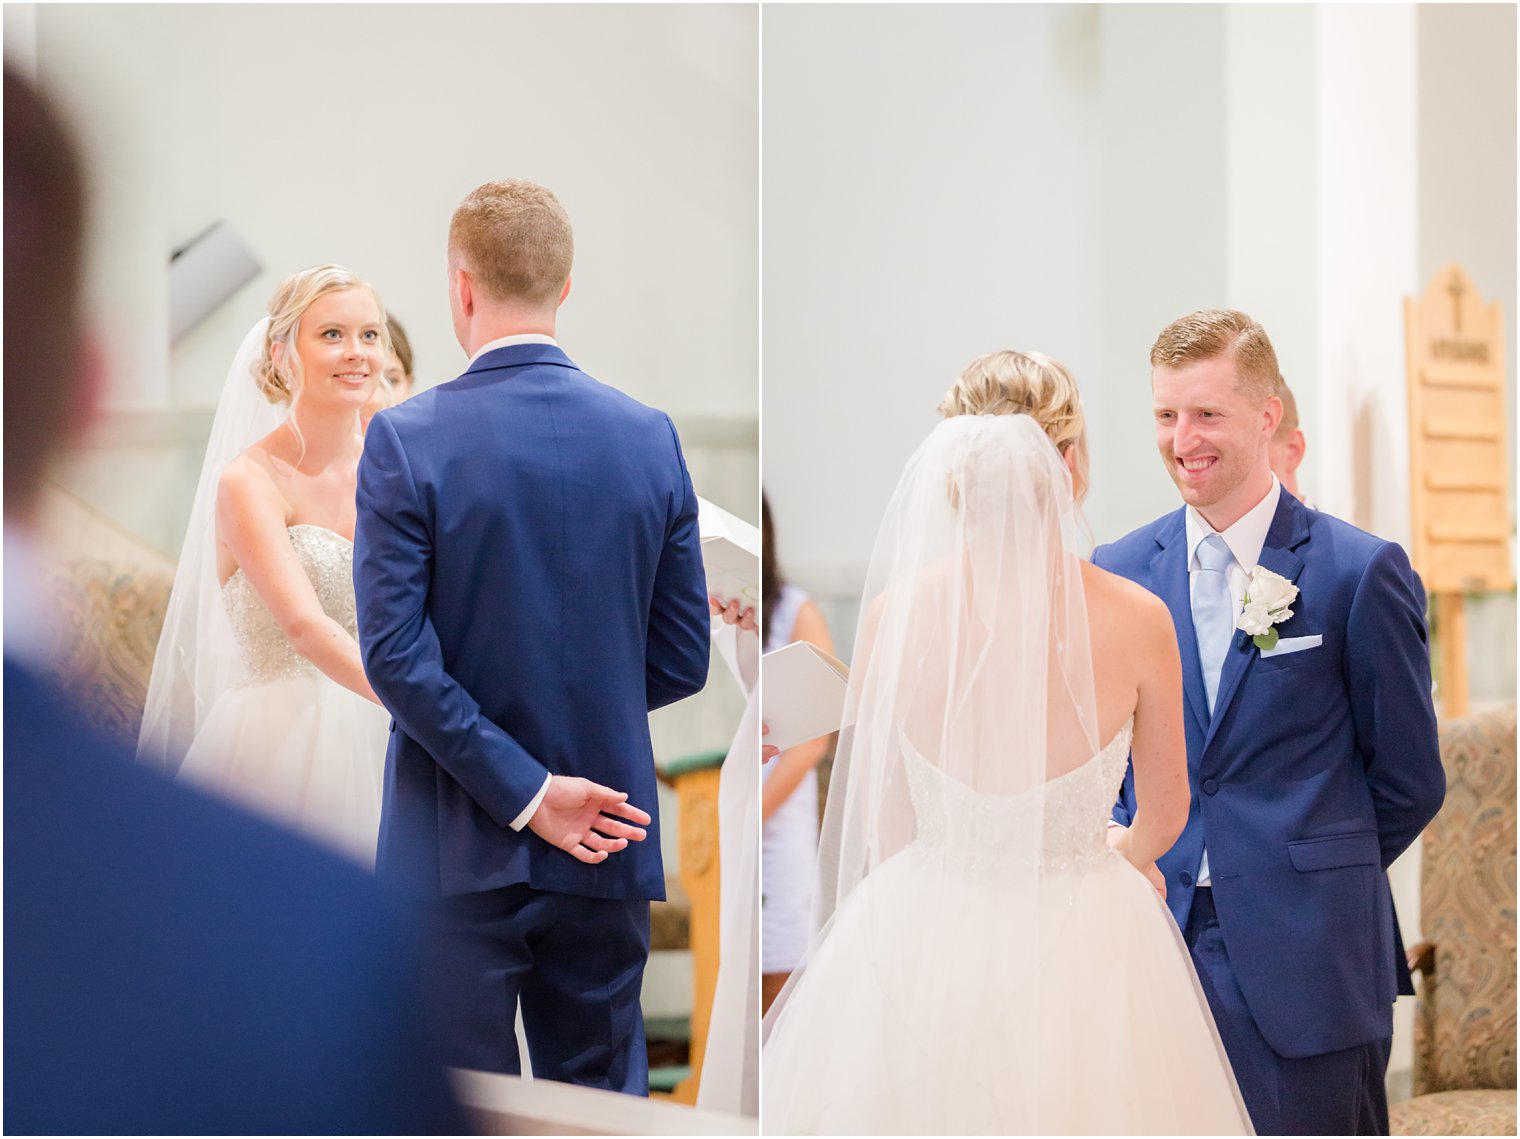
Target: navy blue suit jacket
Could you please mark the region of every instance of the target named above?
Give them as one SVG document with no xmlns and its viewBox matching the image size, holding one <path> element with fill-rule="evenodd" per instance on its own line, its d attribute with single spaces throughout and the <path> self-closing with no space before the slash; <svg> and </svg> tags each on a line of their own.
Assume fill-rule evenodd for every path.
<svg viewBox="0 0 1520 1139">
<path fill-rule="evenodd" d="M 450 1096 L 425 1019 L 416 953 L 365 873 L 339 857 L 145 769 L 126 750 L 88 734 L 50 687 L 7 660 L 4 669 L 4 1128 L 7 1133 L 144 1134 L 288 1134 L 459 1133 L 465 1123 Z"/>
<path fill-rule="evenodd" d="M 1387 1038 L 1400 967 L 1386 867 L 1410 844 L 1441 806 L 1445 784 L 1437 743 L 1422 588 L 1401 548 L 1306 507 L 1284 491 L 1260 556 L 1260 565 L 1298 584 L 1292 618 L 1277 627 L 1281 638 L 1322 636 L 1320 646 L 1264 659 L 1249 637 L 1237 631 L 1223 666 L 1214 715 L 1209 717 L 1192 620 L 1184 511 L 1176 511 L 1094 552 L 1094 563 L 1146 587 L 1167 603 L 1176 629 L 1183 668 L 1188 766 L 1193 797 L 1186 830 L 1159 863 L 1177 923 L 1185 929 L 1205 840 L 1216 907 L 1234 972 L 1255 1021 L 1273 1050 L 1288 1058 L 1314 1055 Z M 1131 772 L 1114 815 L 1127 824 L 1135 808 Z"/>
<path fill-rule="evenodd" d="M 530 803 L 548 773 L 581 776 L 628 793 L 630 802 L 655 815 L 656 782 L 647 712 L 699 691 L 707 678 L 710 626 L 694 493 L 671 419 L 582 373 L 556 345 L 526 344 L 493 349 L 463 375 L 374 417 L 359 471 L 355 566 L 360 638 L 367 675 L 395 722 L 388 752 L 377 873 L 402 876 L 428 894 L 461 894 L 520 884 L 555 893 L 630 900 L 664 898 L 658 817 L 645 839 L 591 867 L 510 824 Z"/>
</svg>

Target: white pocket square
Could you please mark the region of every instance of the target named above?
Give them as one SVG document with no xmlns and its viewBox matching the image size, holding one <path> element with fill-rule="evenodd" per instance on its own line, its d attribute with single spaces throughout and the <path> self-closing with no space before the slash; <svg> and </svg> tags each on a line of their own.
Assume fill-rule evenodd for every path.
<svg viewBox="0 0 1520 1139">
<path fill-rule="evenodd" d="M 1274 648 L 1261 650 L 1260 656 L 1264 659 L 1293 653 L 1320 646 L 1323 640 L 1322 635 L 1312 635 L 1294 638 L 1280 638 Z"/>
</svg>

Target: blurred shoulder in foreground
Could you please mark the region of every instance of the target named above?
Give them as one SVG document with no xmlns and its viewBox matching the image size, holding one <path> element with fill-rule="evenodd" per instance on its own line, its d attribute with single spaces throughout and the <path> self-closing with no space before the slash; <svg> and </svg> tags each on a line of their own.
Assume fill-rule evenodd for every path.
<svg viewBox="0 0 1520 1139">
<path fill-rule="evenodd" d="M 48 688 L 7 658 L 4 676 L 4 915 L 5 919 L 4 1128 L 11 1133 L 438 1133 L 464 1130 L 426 1028 L 416 953 L 362 869 L 134 764 L 128 753 L 88 735 Z"/>
</svg>

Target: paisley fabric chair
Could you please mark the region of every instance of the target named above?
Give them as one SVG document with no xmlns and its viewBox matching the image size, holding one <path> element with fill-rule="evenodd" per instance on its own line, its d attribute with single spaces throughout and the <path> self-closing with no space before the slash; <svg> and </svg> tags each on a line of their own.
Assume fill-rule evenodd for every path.
<svg viewBox="0 0 1520 1139">
<path fill-rule="evenodd" d="M 95 730 L 134 748 L 142 718 L 146 689 L 173 579 L 174 561 L 60 487 L 49 486 L 44 502 L 44 567 L 60 621 L 54 670 L 56 678 L 74 697 Z"/>
<path fill-rule="evenodd" d="M 1394 1135 L 1516 1135 L 1516 707 L 1511 706 L 1469 717 L 1442 721 L 1440 744 L 1448 782 L 1445 804 L 1423 836 L 1421 921 L 1426 942 L 1410 948 L 1410 967 L 1418 974 L 1412 1099 L 1391 1107 L 1391 1130 Z"/>
</svg>

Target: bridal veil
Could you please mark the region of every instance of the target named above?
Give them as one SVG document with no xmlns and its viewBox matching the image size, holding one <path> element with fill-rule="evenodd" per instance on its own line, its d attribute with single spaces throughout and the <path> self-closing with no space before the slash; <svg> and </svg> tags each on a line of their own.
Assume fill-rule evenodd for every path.
<svg viewBox="0 0 1520 1139">
<path fill-rule="evenodd" d="M 233 358 L 218 403 L 187 526 L 186 533 L 149 682 L 137 753 L 140 761 L 173 774 L 213 704 L 241 675 L 242 665 L 232 626 L 225 608 L 217 568 L 215 525 L 216 495 L 221 474 L 235 457 L 284 421 L 288 408 L 269 403 L 258 390 L 252 369 L 262 353 L 269 320 L 264 317 L 247 333 Z"/>
<path fill-rule="evenodd" d="M 927 1098 L 983 1075 L 995 1098 L 1014 1104 L 1033 1099 L 1034 1068 L 1007 1068 L 1013 1042 L 1040 1021 L 1039 956 L 1046 784 L 1087 762 L 1099 750 L 1089 634 L 1070 472 L 1046 433 L 1030 415 L 956 415 L 938 424 L 909 460 L 886 511 L 867 572 L 846 706 L 822 829 L 812 938 L 807 956 L 765 1020 L 767 1070 L 793 996 L 846 910 L 853 931 L 869 930 L 857 970 L 878 972 L 854 983 L 879 986 L 881 1001 L 901 1006 L 898 1040 L 859 1040 L 862 1056 L 876 1049 L 913 1049 Z M 947 956 L 942 937 L 902 938 L 902 907 L 911 907 L 913 924 L 926 931 L 965 929 L 965 906 L 986 906 L 989 896 L 1017 916 L 1018 935 L 997 943 L 963 938 Z M 958 1039 L 941 1031 L 914 1040 L 915 1011 L 962 1006 L 967 983 L 985 985 L 984 1021 Z M 894 889 L 866 889 L 877 876 L 894 880 Z M 997 1031 L 1006 1032 L 1010 1049 L 998 1057 Z M 908 854 L 915 860 L 909 889 L 903 872 Z"/>
</svg>

